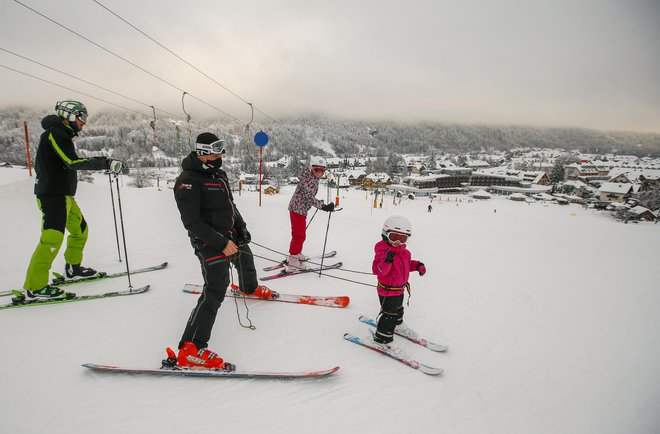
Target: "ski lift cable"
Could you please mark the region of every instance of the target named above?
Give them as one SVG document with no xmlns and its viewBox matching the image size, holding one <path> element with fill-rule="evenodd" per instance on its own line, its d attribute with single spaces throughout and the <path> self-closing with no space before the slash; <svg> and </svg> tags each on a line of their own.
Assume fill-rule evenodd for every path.
<svg viewBox="0 0 660 434">
<path fill-rule="evenodd" d="M 10 50 L 0 47 L 0 50 L 8 53 L 46 68 L 59 73 L 83 82 L 113 94 L 132 101 L 147 107 L 153 107 L 153 106 L 128 96 L 122 94 L 89 81 L 49 66 L 35 60 L 14 52 Z M 167 114 L 171 116 L 178 117 L 174 114 L 161 109 L 156 109 L 159 111 Z"/>
<path fill-rule="evenodd" d="M 34 9 L 17 0 L 13 1 L 17 3 L 45 19 L 70 32 L 110 54 L 131 65 L 156 79 L 182 92 L 184 91 L 177 86 L 129 60 L 80 34 Z M 191 97 L 195 98 L 201 102 L 218 111 L 237 120 L 239 120 L 214 106 L 188 93 Z"/>
<path fill-rule="evenodd" d="M 75 92 L 105 103 L 118 107 L 127 111 L 133 112 L 144 116 L 149 117 L 150 116 L 146 114 L 137 110 L 132 109 L 123 106 L 92 95 L 54 82 L 45 79 L 10 67 L 5 65 L 0 64 L 0 67 L 2 67 L 20 74 L 42 81 L 48 83 L 52 85 L 66 89 L 70 91 Z"/>
<path fill-rule="evenodd" d="M 159 42 L 119 15 L 97 0 L 91 0 L 95 3 L 113 15 L 156 44 L 207 78 L 243 102 L 251 106 L 252 108 L 252 104 L 230 89 L 210 76 L 188 61 Z M 277 121 L 261 110 L 256 108 L 257 111 L 266 117 L 273 121 Z M 253 112 L 255 109 L 253 106 Z"/>
</svg>

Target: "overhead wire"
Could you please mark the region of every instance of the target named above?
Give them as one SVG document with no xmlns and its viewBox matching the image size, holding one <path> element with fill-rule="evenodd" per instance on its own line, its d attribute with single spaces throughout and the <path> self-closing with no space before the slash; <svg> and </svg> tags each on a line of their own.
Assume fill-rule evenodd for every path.
<svg viewBox="0 0 660 434">
<path fill-rule="evenodd" d="M 1 67 L 32 78 L 48 83 L 52 85 L 60 87 L 103 102 L 120 108 L 129 111 L 140 114 L 146 117 L 150 116 L 144 113 L 106 100 L 92 95 L 57 83 L 55 83 L 46 79 L 18 70 L 5 65 L 0 64 L 0 68 Z"/>
<path fill-rule="evenodd" d="M 173 88 L 181 92 L 184 92 L 184 90 L 170 82 L 155 74 L 129 60 L 97 43 L 75 31 L 25 4 L 18 0 L 13 1 L 27 9 L 58 26 L 74 34 L 84 40 L 127 63 Z M 187 92 L 187 94 L 198 101 L 235 120 L 241 123 L 241 120 L 229 114 L 209 103 Z"/>
<path fill-rule="evenodd" d="M 168 52 L 202 75 L 216 84 L 241 101 L 251 106 L 251 107 L 272 121 L 276 121 L 276 120 L 264 112 L 224 85 L 173 51 L 146 33 L 97 0 L 92 0 L 92 1 L 141 34 Z"/>
<path fill-rule="evenodd" d="M 151 108 L 153 106 L 126 95 L 125 95 L 84 79 L 68 73 L 64 71 L 51 67 L 45 64 L 29 58 L 20 54 L 14 52 L 10 50 L 0 47 L 0 50 L 8 53 L 51 70 L 75 79 L 103 90 L 145 106 Z M 156 108 L 156 110 L 174 117 L 179 117 L 179 115 L 174 114 L 164 110 Z"/>
</svg>

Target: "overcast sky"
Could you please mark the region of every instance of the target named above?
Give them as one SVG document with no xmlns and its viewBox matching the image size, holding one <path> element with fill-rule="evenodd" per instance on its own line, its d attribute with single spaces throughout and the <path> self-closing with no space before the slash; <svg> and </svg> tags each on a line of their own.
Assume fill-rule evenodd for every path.
<svg viewBox="0 0 660 434">
<path fill-rule="evenodd" d="M 98 0 L 99 2 L 274 119 L 313 112 L 341 118 L 575 127 L 660 132 L 660 0 L 435 0 L 431 1 L 349 0 L 322 1 L 304 0 L 207 0 Z M 193 118 L 226 113 L 244 122 L 250 119 L 249 106 L 124 23 L 94 1 L 20 0 L 21 2 L 170 83 L 164 83 L 11 0 L 0 0 L 0 47 L 130 97 L 138 103 L 86 84 L 0 50 L 0 64 L 76 90 L 66 90 L 0 67 L 0 105 L 21 104 L 50 107 L 60 98 L 81 99 L 91 112 L 109 105 L 80 92 L 150 115 L 150 105 L 183 117 L 180 89 L 187 91 L 186 108 Z M 257 112 L 255 122 L 266 119 Z"/>
</svg>

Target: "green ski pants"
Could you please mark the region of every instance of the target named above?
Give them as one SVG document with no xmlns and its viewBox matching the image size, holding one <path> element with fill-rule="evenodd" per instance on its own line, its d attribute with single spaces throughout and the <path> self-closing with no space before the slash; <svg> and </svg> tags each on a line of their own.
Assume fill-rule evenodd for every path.
<svg viewBox="0 0 660 434">
<path fill-rule="evenodd" d="M 43 215 L 41 235 L 39 242 L 32 256 L 26 275 L 24 290 L 38 290 L 48 285 L 50 268 L 63 242 L 65 229 L 69 233 L 64 257 L 67 264 L 81 264 L 83 256 L 83 250 L 88 237 L 88 229 L 87 224 L 73 196 L 55 195 L 42 195 L 37 197 L 37 204 Z"/>
</svg>

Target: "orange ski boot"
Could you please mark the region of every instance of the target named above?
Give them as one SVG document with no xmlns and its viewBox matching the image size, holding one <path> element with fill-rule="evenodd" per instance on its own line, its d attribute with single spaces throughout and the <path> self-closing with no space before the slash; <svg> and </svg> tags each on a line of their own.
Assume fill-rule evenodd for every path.
<svg viewBox="0 0 660 434">
<path fill-rule="evenodd" d="M 213 352 L 205 348 L 199 349 L 197 347 L 193 342 L 184 342 L 179 351 L 177 358 L 177 367 L 198 367 L 212 369 L 226 369 L 226 365 L 223 359 Z"/>
<path fill-rule="evenodd" d="M 237 293 L 244 295 L 257 297 L 263 299 L 268 299 L 275 298 L 275 293 L 267 287 L 263 285 L 258 285 L 253 293 L 248 293 L 242 292 L 238 286 L 232 283 L 231 288 L 232 292 Z"/>
</svg>

